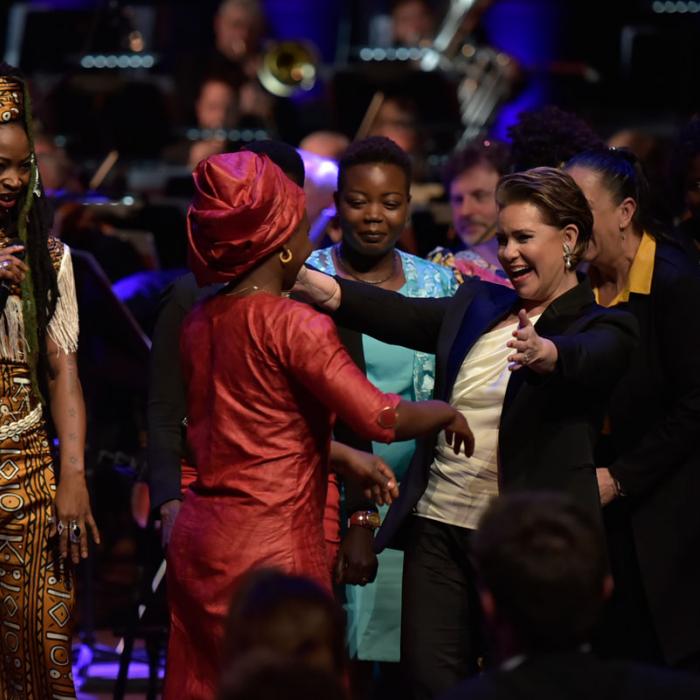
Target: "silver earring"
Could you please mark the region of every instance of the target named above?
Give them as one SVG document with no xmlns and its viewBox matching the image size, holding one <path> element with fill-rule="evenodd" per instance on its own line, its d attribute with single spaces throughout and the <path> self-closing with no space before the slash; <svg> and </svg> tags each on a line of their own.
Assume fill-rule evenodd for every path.
<svg viewBox="0 0 700 700">
<path fill-rule="evenodd" d="M 565 269 L 570 272 L 573 268 L 573 255 L 570 247 L 568 243 L 563 243 L 563 249 L 564 251 L 563 256 L 565 264 Z"/>
<path fill-rule="evenodd" d="M 31 159 L 32 170 L 33 168 L 34 184 L 33 193 L 38 199 L 41 195 L 40 174 L 39 172 L 38 165 L 35 155 L 32 152 Z"/>
</svg>

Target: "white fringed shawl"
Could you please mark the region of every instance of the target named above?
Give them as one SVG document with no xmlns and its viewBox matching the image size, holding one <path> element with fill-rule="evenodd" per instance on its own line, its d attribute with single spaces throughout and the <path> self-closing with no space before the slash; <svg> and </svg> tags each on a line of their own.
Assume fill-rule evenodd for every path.
<svg viewBox="0 0 700 700">
<path fill-rule="evenodd" d="M 68 353 L 76 352 L 78 347 L 79 325 L 77 299 L 70 250 L 64 243 L 62 257 L 57 276 L 57 281 L 59 296 L 54 314 L 48 326 L 48 334 L 62 352 Z M 24 322 L 20 295 L 11 294 L 8 298 L 4 311 L 0 317 L 0 358 L 17 361 L 26 361 L 26 342 L 24 334 Z"/>
</svg>

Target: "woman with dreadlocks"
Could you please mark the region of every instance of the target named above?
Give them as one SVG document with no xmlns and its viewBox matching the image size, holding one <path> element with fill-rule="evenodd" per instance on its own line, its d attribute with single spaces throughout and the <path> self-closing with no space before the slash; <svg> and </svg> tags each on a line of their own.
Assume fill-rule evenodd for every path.
<svg viewBox="0 0 700 700">
<path fill-rule="evenodd" d="M 16 69 L 0 63 L 0 585 L 2 589 L 0 649 L 1 656 L 0 696 L 33 699 L 75 696 L 70 651 L 74 594 L 69 559 L 75 564 L 88 555 L 87 529 L 97 542 L 100 538 L 91 512 L 84 473 L 85 414 L 76 361 L 78 317 L 70 254 L 66 246 L 49 235 L 50 219 L 40 183 L 33 148 L 29 97 L 26 83 Z M 55 478 L 45 418 L 45 406 L 50 410 L 60 447 L 60 480 Z"/>
</svg>

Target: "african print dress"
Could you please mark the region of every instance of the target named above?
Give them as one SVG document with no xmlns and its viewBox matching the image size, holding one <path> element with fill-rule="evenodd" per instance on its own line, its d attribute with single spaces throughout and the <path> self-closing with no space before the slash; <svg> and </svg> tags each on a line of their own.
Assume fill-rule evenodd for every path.
<svg viewBox="0 0 700 700">
<path fill-rule="evenodd" d="M 34 700 L 75 698 L 71 661 L 71 648 L 74 595 L 71 574 L 59 558 L 56 539 L 49 540 L 49 524 L 56 488 L 51 454 L 42 408 L 31 392 L 30 370 L 26 360 L 22 308 L 19 287 L 13 287 L 0 318 L 0 646 L 2 656 L 2 671 L 0 675 L 0 696 L 7 700 Z M 60 298 L 48 329 L 50 335 L 63 352 L 77 351 L 78 316 L 70 253 L 67 247 L 55 239 L 50 239 L 49 246 L 52 261 L 57 272 Z M 0 247 L 8 244 L 0 238 Z"/>
</svg>

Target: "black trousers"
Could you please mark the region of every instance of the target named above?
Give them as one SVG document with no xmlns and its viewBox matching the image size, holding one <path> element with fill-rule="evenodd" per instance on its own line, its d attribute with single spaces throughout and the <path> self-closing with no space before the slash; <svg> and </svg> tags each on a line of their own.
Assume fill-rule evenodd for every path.
<svg viewBox="0 0 700 700">
<path fill-rule="evenodd" d="M 415 517 L 409 544 L 405 552 L 403 582 L 401 661 L 414 700 L 427 700 L 449 690 L 462 680 L 478 672 L 478 659 L 483 654 L 482 617 L 469 550 L 472 531 L 425 518 Z"/>
<path fill-rule="evenodd" d="M 664 656 L 656 632 L 639 565 L 630 512 L 625 500 L 618 500 L 605 507 L 603 513 L 611 571 L 614 582 L 613 594 L 607 603 L 598 629 L 594 639 L 594 648 L 597 654 L 603 658 L 629 661 L 660 666 L 665 665 Z"/>
</svg>

